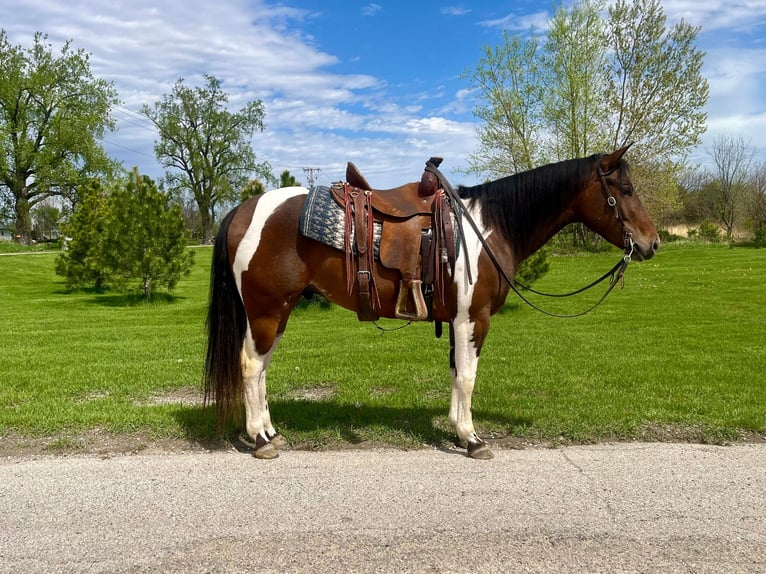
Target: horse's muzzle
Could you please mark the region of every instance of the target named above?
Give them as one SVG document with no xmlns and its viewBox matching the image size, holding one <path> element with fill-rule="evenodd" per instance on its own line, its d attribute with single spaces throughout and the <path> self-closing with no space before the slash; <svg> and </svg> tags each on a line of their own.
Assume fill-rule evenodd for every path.
<svg viewBox="0 0 766 574">
<path fill-rule="evenodd" d="M 633 251 L 633 259 L 640 261 L 649 260 L 656 254 L 660 247 L 661 241 L 657 235 L 648 245 L 643 244 L 638 242 L 634 242 Z"/>
</svg>

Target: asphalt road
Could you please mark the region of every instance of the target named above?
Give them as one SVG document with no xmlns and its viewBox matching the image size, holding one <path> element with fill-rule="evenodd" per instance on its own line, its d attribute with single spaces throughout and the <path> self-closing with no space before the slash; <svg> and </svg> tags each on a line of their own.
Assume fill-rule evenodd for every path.
<svg viewBox="0 0 766 574">
<path fill-rule="evenodd" d="M 475 461 L 453 452 L 429 450 L 406 452 L 389 450 L 316 452 L 286 451 L 276 461 L 260 461 L 239 452 L 131 455 L 102 458 L 93 456 L 0 459 L 0 573 L 102 572 L 630 572 L 747 573 L 766 572 L 766 444 L 721 447 L 680 444 L 623 444 L 580 447 L 497 451 L 494 461 Z"/>
</svg>

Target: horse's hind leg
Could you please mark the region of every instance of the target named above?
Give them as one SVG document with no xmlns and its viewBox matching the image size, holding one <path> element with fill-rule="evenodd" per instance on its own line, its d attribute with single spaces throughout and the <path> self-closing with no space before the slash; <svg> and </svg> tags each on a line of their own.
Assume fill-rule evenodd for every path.
<svg viewBox="0 0 766 574">
<path fill-rule="evenodd" d="M 282 335 L 281 331 L 271 339 L 273 343 L 265 353 L 259 353 L 249 328 L 243 344 L 241 355 L 243 383 L 246 416 L 246 431 L 255 444 L 254 457 L 265 459 L 277 458 L 278 454 L 277 449 L 285 445 L 284 439 L 275 430 L 272 423 L 269 410 L 266 388 L 266 375 L 269 364 Z"/>
</svg>

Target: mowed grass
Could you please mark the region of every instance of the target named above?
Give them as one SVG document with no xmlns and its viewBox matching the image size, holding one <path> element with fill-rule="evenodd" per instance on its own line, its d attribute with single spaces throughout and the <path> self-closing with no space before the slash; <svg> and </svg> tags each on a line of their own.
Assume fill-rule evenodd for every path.
<svg viewBox="0 0 766 574">
<path fill-rule="evenodd" d="M 766 249 L 670 246 L 651 261 L 629 266 L 623 289 L 616 289 L 596 312 L 576 320 L 545 317 L 509 296 L 507 309 L 495 316 L 482 354 L 474 398 L 474 418 L 478 432 L 488 438 L 547 444 L 612 440 L 688 440 L 717 443 L 764 435 L 766 424 Z M 122 295 L 67 291 L 53 271 L 54 254 L 0 255 L 0 436 L 69 437 L 84 433 L 203 440 L 217 437 L 213 412 L 202 408 L 201 378 L 205 344 L 204 324 L 207 301 L 210 248 L 199 248 L 192 276 L 182 281 L 172 296 L 148 305 Z M 323 310 L 313 307 L 295 311 L 270 369 L 268 383 L 271 411 L 276 426 L 294 446 L 308 448 L 371 442 L 408 447 L 447 444 L 454 436 L 447 421 L 450 393 L 448 336 L 436 340 L 430 323 L 383 334 L 339 307 Z M 587 283 L 613 265 L 619 254 L 552 258 L 551 272 L 534 286 L 542 291 L 564 292 Z M 600 296 L 601 286 L 582 296 L 564 300 L 533 299 L 552 311 L 571 313 L 586 307 Z M 383 320 L 380 325 L 393 328 L 402 322 Z"/>
</svg>

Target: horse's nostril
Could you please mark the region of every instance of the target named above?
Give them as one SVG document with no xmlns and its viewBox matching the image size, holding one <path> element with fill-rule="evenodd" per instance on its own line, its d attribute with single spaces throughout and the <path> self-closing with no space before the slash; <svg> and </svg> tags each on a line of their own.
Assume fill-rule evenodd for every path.
<svg viewBox="0 0 766 574">
<path fill-rule="evenodd" d="M 655 253 L 659 250 L 661 242 L 659 238 L 656 238 L 653 243 L 652 245 L 652 249 Z"/>
</svg>

